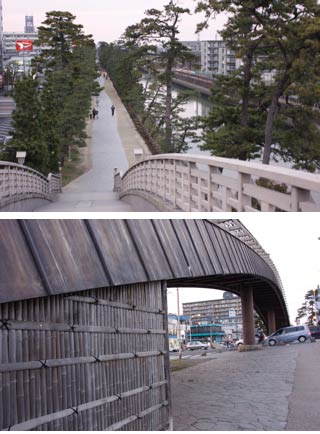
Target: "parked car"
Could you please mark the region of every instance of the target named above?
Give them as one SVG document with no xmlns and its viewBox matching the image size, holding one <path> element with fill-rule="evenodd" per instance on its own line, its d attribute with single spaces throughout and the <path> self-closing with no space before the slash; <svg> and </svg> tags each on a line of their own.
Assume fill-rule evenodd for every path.
<svg viewBox="0 0 320 434">
<path fill-rule="evenodd" d="M 235 346 L 238 347 L 239 345 L 243 345 L 244 343 L 243 339 L 239 339 L 239 340 L 235 342 Z M 255 344 L 258 344 L 259 342 L 259 336 L 257 335 L 255 335 Z"/>
<path fill-rule="evenodd" d="M 198 341 L 192 341 L 187 343 L 186 348 L 189 350 L 206 349 L 208 348 L 209 344 Z"/>
<path fill-rule="evenodd" d="M 176 339 L 169 339 L 169 351 L 171 352 L 175 352 L 179 351 L 179 341 Z"/>
<path fill-rule="evenodd" d="M 235 344 L 237 348 L 239 345 L 243 345 L 244 343 L 243 339 L 241 339 L 237 341 L 236 342 Z"/>
<path fill-rule="evenodd" d="M 298 341 L 301 343 L 308 341 L 306 340 L 311 340 L 311 333 L 308 326 L 304 325 L 299 326 L 292 326 L 279 329 L 272 334 L 266 338 L 265 343 L 271 346 L 281 343 L 288 343 Z"/>
<path fill-rule="evenodd" d="M 316 339 L 320 339 L 320 326 L 309 326 L 309 329 L 311 333 L 311 336 Z"/>
<path fill-rule="evenodd" d="M 224 348 L 233 348 L 235 347 L 235 343 L 231 342 L 222 341 L 221 343 L 220 341 L 220 345 Z"/>
</svg>

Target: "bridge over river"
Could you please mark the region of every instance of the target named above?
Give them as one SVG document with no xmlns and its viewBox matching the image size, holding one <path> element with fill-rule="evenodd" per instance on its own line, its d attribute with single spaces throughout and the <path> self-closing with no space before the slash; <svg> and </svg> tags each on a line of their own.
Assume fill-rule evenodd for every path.
<svg viewBox="0 0 320 434">
<path fill-rule="evenodd" d="M 256 211 L 320 211 L 320 175 L 307 173 L 277 166 L 267 166 L 259 163 L 220 158 L 190 153 L 182 155 L 161 155 L 151 156 L 147 146 L 137 131 L 131 119 L 110 82 L 100 78 L 100 84 L 106 86 L 96 103 L 99 112 L 99 118 L 93 121 L 90 151 L 92 155 L 92 168 L 86 173 L 61 190 L 57 175 L 50 175 L 48 180 L 42 175 L 20 165 L 0 162 L 0 211 L 35 211 L 39 212 L 90 211 L 103 211 L 107 212 L 122 211 L 203 211 L 208 212 L 231 211 L 245 212 Z M 113 102 L 116 107 L 116 116 L 112 117 L 110 108 Z"/>
<path fill-rule="evenodd" d="M 241 296 L 244 340 L 247 349 L 254 349 L 254 309 L 259 313 L 270 332 L 289 323 L 285 296 L 279 275 L 269 256 L 239 220 L 0 220 L 0 247 L 1 251 L 0 276 L 0 430 L 119 430 L 165 430 L 172 427 L 172 407 L 170 383 L 167 302 L 167 287 L 177 286 L 200 287 L 226 290 Z"/>
</svg>

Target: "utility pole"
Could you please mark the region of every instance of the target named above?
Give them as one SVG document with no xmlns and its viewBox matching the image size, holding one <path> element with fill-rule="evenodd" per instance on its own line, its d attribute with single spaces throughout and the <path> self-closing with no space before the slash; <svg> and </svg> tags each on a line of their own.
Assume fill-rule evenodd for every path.
<svg viewBox="0 0 320 434">
<path fill-rule="evenodd" d="M 179 359 L 183 358 L 182 357 L 182 350 L 181 333 L 180 315 L 180 307 L 179 292 L 179 288 L 177 288 L 177 297 L 178 315 L 177 332 L 179 347 Z"/>
<path fill-rule="evenodd" d="M 318 288 L 313 291 L 314 295 L 314 304 L 315 314 L 316 324 L 314 325 L 319 325 L 320 323 L 320 312 L 319 307 L 318 309 L 320 303 L 319 302 L 320 287 L 319 285 L 316 287 Z"/>
<path fill-rule="evenodd" d="M 25 54 L 25 50 L 23 50 L 23 62 L 24 76 L 26 76 L 26 69 Z"/>
</svg>

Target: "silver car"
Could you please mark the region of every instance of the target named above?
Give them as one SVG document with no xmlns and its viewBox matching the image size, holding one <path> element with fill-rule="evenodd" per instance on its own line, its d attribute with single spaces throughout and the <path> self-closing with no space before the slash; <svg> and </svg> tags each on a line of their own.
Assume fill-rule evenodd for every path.
<svg viewBox="0 0 320 434">
<path fill-rule="evenodd" d="M 311 341 L 311 333 L 307 325 L 302 325 L 300 326 L 292 326 L 279 329 L 271 335 L 267 337 L 264 343 L 273 346 L 280 343 L 288 343 L 298 341 L 302 343 L 308 340 Z"/>
<path fill-rule="evenodd" d="M 192 341 L 188 343 L 187 344 L 186 349 L 189 350 L 205 349 L 208 349 L 208 345 L 207 343 L 203 343 L 199 341 Z"/>
</svg>

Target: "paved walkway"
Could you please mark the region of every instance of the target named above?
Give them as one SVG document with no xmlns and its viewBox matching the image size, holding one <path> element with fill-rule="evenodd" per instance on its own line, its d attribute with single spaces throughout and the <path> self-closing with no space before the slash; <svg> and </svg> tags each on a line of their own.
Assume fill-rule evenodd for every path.
<svg viewBox="0 0 320 434">
<path fill-rule="evenodd" d="M 172 378 L 174 431 L 189 431 L 193 430 L 228 431 L 248 430 L 252 431 L 271 430 L 319 430 L 320 379 L 318 367 L 320 354 L 320 342 L 312 344 L 295 344 L 288 346 L 271 348 L 267 347 L 260 351 L 239 353 L 235 351 L 220 353 L 212 353 L 208 356 L 208 362 L 173 373 Z"/>
<path fill-rule="evenodd" d="M 70 183 L 63 189 L 63 193 L 57 196 L 57 201 L 37 210 L 37 212 L 65 212 L 80 211 L 87 212 L 132 211 L 129 205 L 118 200 L 117 194 L 113 193 L 114 173 L 115 167 L 123 173 L 135 162 L 134 149 L 143 147 L 144 153 L 149 153 L 143 140 L 137 132 L 134 125 L 110 82 L 100 78 L 98 83 L 106 88 L 97 99 L 96 106 L 100 117 L 93 122 L 91 150 L 92 158 L 92 168 L 86 173 Z M 116 107 L 116 113 L 113 118 L 110 110 L 113 103 Z"/>
</svg>

